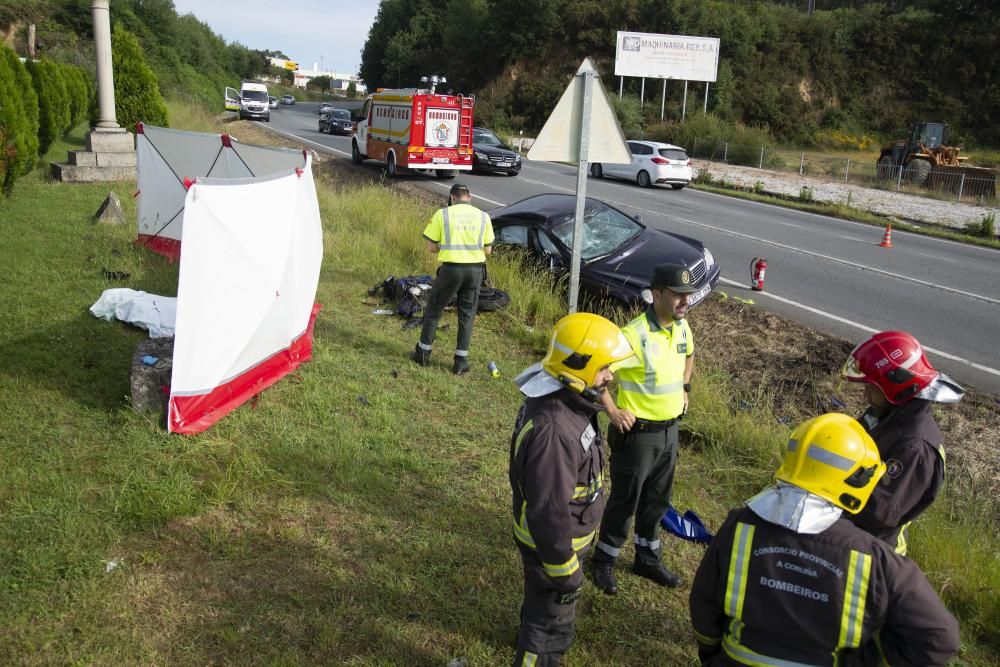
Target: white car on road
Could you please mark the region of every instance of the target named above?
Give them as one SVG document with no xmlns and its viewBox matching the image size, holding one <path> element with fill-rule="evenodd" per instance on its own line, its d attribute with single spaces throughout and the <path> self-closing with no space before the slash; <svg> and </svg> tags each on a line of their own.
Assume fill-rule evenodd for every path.
<svg viewBox="0 0 1000 667">
<path fill-rule="evenodd" d="M 650 187 L 655 184 L 668 184 L 674 189 L 682 189 L 690 183 L 692 176 L 691 161 L 685 149 L 671 144 L 648 141 L 631 140 L 627 142 L 632 155 L 631 163 L 592 163 L 590 169 L 591 175 L 598 178 L 612 176 L 633 180 L 642 187 Z"/>
</svg>

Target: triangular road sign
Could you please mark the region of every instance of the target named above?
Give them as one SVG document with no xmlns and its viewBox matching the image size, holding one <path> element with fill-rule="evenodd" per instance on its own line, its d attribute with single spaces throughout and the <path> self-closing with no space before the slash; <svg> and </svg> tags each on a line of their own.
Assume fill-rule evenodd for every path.
<svg viewBox="0 0 1000 667">
<path fill-rule="evenodd" d="M 631 163 L 631 155 L 606 92 L 601 84 L 593 62 L 588 56 L 583 62 L 546 122 L 527 155 L 530 160 L 578 162 L 582 124 L 582 113 L 585 81 L 581 74 L 593 73 L 594 79 L 589 129 L 589 146 L 587 158 L 588 162 Z"/>
</svg>

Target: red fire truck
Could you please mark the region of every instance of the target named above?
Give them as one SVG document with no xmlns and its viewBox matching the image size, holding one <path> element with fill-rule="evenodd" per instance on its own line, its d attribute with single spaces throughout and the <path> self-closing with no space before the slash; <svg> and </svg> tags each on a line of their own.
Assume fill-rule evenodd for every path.
<svg viewBox="0 0 1000 667">
<path fill-rule="evenodd" d="M 437 178 L 454 178 L 457 171 L 472 171 L 472 138 L 474 97 L 435 94 L 414 89 L 380 91 L 369 96 L 359 113 L 352 139 L 352 158 L 355 164 L 361 164 L 366 158 L 386 162 L 388 176 L 393 177 L 408 169 L 422 169 L 435 170 Z"/>
</svg>

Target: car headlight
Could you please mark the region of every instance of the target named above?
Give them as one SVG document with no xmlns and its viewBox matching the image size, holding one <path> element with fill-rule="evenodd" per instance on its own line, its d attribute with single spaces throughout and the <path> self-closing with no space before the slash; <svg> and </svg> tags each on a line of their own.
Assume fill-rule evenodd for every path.
<svg viewBox="0 0 1000 667">
<path fill-rule="evenodd" d="M 708 248 L 704 248 L 704 257 L 707 267 L 713 266 L 716 262 L 714 256 Z"/>
<path fill-rule="evenodd" d="M 520 163 L 521 161 L 521 156 L 519 155 L 518 154 L 515 158 L 515 163 Z"/>
<path fill-rule="evenodd" d="M 477 151 L 475 151 L 475 155 L 477 159 L 484 161 L 488 161 L 488 159 L 487 155 L 481 152 Z"/>
</svg>

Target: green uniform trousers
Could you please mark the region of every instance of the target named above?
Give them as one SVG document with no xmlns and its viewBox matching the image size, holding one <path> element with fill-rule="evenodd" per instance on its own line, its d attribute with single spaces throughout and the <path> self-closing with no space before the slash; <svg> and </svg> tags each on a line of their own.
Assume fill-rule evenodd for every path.
<svg viewBox="0 0 1000 667">
<path fill-rule="evenodd" d="M 627 538 L 631 518 L 635 515 L 635 558 L 638 563 L 655 564 L 661 561 L 662 551 L 659 535 L 660 520 L 669 506 L 677 457 L 678 427 L 676 422 L 663 430 L 652 432 L 638 431 L 636 427 L 623 435 L 611 424 L 608 430 L 608 443 L 610 448 L 611 492 L 603 515 L 598 542 L 593 559 L 600 562 L 614 561 L 618 556 Z"/>
<path fill-rule="evenodd" d="M 472 264 L 445 263 L 439 268 L 428 299 L 424 314 L 419 347 L 427 352 L 431 351 L 439 321 L 445 308 L 452 300 L 456 299 L 458 323 L 457 341 L 455 352 L 455 356 L 467 356 L 471 341 L 474 318 L 478 307 L 478 298 L 484 275 L 484 265 L 480 263 Z"/>
</svg>

